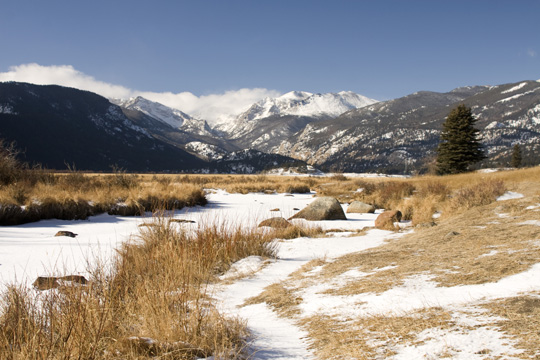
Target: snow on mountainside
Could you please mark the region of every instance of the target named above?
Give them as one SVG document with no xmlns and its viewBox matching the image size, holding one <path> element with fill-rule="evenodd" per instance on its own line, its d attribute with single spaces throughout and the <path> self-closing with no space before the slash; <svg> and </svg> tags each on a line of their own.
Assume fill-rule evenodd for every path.
<svg viewBox="0 0 540 360">
<path fill-rule="evenodd" d="M 160 103 L 154 102 L 139 96 L 128 100 L 120 99 L 111 99 L 112 102 L 124 108 L 132 110 L 136 110 L 165 123 L 174 128 L 186 131 L 200 135 L 208 135 L 210 130 L 206 122 L 206 121 L 191 117 L 191 116 L 179 110 L 168 107 Z"/>
<path fill-rule="evenodd" d="M 276 117 L 292 116 L 317 119 L 326 119 L 336 117 L 347 111 L 369 105 L 377 102 L 377 101 L 355 93 L 344 91 L 336 93 L 313 94 L 308 92 L 298 91 L 293 91 L 276 98 L 266 98 L 254 104 L 246 111 L 238 116 L 235 121 L 227 124 L 222 124 L 218 129 L 228 134 L 230 138 L 240 138 L 255 130 L 263 120 L 271 118 L 273 122 Z"/>
<path fill-rule="evenodd" d="M 347 112 L 333 119 L 310 123 L 302 130 L 281 143 L 276 152 L 280 154 L 303 160 L 325 171 L 362 172 L 377 170 L 388 173 L 406 173 L 412 170 L 424 171 L 429 165 L 429 161 L 434 158 L 442 124 L 451 109 L 461 103 L 471 108 L 477 121 L 476 127 L 480 130 L 480 137 L 485 153 L 490 158 L 483 163 L 492 166 L 506 166 L 511 155 L 513 145 L 518 144 L 522 147 L 525 162 L 529 165 L 536 165 L 540 148 L 540 85 L 535 81 L 521 81 L 523 82 L 491 86 L 461 87 L 446 93 L 441 93 L 422 91 L 400 98 L 378 103 Z"/>
<path fill-rule="evenodd" d="M 338 93 L 313 94 L 308 92 L 297 91 L 293 91 L 276 98 L 266 98 L 256 103 L 238 117 L 239 121 L 246 121 L 262 119 L 270 116 L 279 115 L 313 116 L 315 117 L 326 116 L 335 117 L 351 109 L 358 108 L 375 103 L 377 101 L 355 93 L 343 91 Z"/>
</svg>

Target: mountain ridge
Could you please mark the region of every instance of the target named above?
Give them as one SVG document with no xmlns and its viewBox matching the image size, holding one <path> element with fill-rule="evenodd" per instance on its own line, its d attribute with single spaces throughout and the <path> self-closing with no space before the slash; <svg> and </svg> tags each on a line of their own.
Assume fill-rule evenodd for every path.
<svg viewBox="0 0 540 360">
<path fill-rule="evenodd" d="M 513 144 L 523 145 L 525 164 L 538 165 L 540 150 L 540 81 L 525 80 L 520 82 L 491 86 L 463 86 L 444 93 L 428 91 L 419 91 L 400 98 L 377 102 L 350 92 L 315 94 L 299 91 L 293 91 L 276 98 L 267 98 L 255 103 L 237 118 L 227 130 L 219 126 L 212 128 L 202 119 L 193 118 L 183 112 L 140 97 L 124 101 L 116 100 L 120 107 L 95 94 L 70 88 L 64 92 L 79 91 L 78 96 L 87 97 L 88 104 L 78 102 L 68 96 L 64 98 L 59 93 L 61 87 L 33 88 L 31 84 L 11 83 L 26 89 L 27 105 L 17 103 L 17 90 L 12 89 L 15 94 L 7 94 L 5 82 L 0 89 L 0 137 L 25 139 L 22 130 L 13 137 L 11 133 L 30 116 L 35 122 L 40 119 L 36 112 L 29 114 L 36 105 L 56 126 L 69 128 L 75 133 L 74 126 L 90 123 L 113 142 L 128 144 L 134 139 L 149 143 L 142 147 L 152 153 L 154 148 L 169 149 L 173 153 L 184 150 L 180 158 L 186 158 L 184 153 L 204 162 L 192 167 L 192 171 L 260 171 L 271 166 L 305 162 L 326 171 L 407 173 L 425 171 L 431 166 L 443 121 L 453 106 L 463 103 L 473 110 L 488 159 L 480 166 L 505 166 Z M 94 101 L 101 104 L 97 115 L 88 112 Z M 64 156 L 62 152 L 50 150 L 52 158 Z M 67 123 L 66 113 L 81 123 Z M 49 100 L 40 102 L 33 98 L 37 94 Z M 95 141 L 106 146 L 93 129 Z M 34 142 L 45 143 L 34 134 Z M 37 130 L 29 128 L 28 133 L 33 134 Z M 342 109 L 348 109 L 336 116 Z M 11 124 L 6 128 L 6 121 Z"/>
</svg>

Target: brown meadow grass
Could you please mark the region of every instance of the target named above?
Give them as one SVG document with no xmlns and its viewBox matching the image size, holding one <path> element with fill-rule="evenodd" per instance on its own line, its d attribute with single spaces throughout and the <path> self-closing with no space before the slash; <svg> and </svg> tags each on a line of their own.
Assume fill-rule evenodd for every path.
<svg viewBox="0 0 540 360">
<path fill-rule="evenodd" d="M 408 279 L 419 274 L 429 274 L 431 279 L 437 286 L 446 287 L 491 283 L 527 270 L 534 264 L 540 263 L 540 229 L 537 225 L 540 200 L 540 168 L 489 174 L 469 174 L 441 177 L 426 177 L 393 180 L 397 185 L 380 185 L 378 181 L 365 181 L 365 191 L 351 195 L 352 184 L 345 185 L 346 195 L 377 204 L 392 204 L 393 208 L 402 209 L 416 224 L 429 226 L 418 226 L 414 232 L 375 248 L 343 256 L 331 261 L 317 258 L 289 276 L 287 280 L 269 286 L 259 295 L 248 300 L 247 304 L 265 302 L 279 314 L 296 320 L 297 324 L 309 333 L 311 347 L 319 359 L 369 359 L 395 356 L 395 345 L 414 346 L 424 343 L 416 337 L 423 331 L 432 329 L 460 332 L 474 330 L 474 327 L 455 322 L 456 311 L 428 305 L 423 309 L 404 314 L 373 315 L 350 319 L 320 314 L 303 318 L 300 308 L 304 288 L 330 282 L 345 272 L 356 270 L 368 275 L 324 291 L 325 295 L 338 297 L 369 293 L 382 293 L 402 284 Z M 494 317 L 483 326 L 497 328 L 516 343 L 525 352 L 516 357 L 529 359 L 538 357 L 537 310 L 538 294 L 529 294 L 476 305 L 483 317 Z M 509 190 L 525 194 L 525 198 L 495 202 L 496 197 Z M 406 198 L 390 195 L 380 196 L 379 191 L 384 188 L 393 189 Z M 437 354 L 438 357 L 451 357 L 453 349 L 449 348 L 448 352 Z M 320 267 L 315 275 L 310 272 L 314 267 Z M 442 215 L 438 218 L 432 218 L 436 211 Z M 486 357 L 490 359 L 488 350 L 482 350 Z M 469 317 L 476 318 L 474 313 L 465 313 Z"/>
<path fill-rule="evenodd" d="M 220 224 L 201 226 L 192 232 L 185 231 L 175 223 L 159 215 L 155 220 L 157 226 L 143 227 L 138 237 L 120 249 L 109 270 L 101 265 L 91 270 L 92 276 L 87 286 L 69 286 L 36 294 L 28 288 L 12 284 L 3 295 L 1 304 L 2 312 L 0 319 L 0 358 L 7 359 L 139 359 L 153 357 L 164 359 L 192 359 L 194 355 L 220 357 L 230 359 L 239 358 L 245 346 L 247 334 L 242 320 L 226 318 L 215 309 L 207 293 L 208 286 L 235 261 L 251 255 L 273 257 L 275 253 L 272 234 Z"/>
<path fill-rule="evenodd" d="M 440 308 L 428 308 L 412 313 L 344 320 L 322 315 L 302 319 L 298 305 L 303 302 L 302 289 L 315 283 L 324 283 L 349 270 L 355 269 L 372 274 L 327 291 L 327 295 L 344 296 L 366 292 L 380 293 L 402 284 L 408 277 L 427 272 L 440 287 L 491 282 L 526 270 L 533 264 L 540 262 L 539 227 L 524 222 L 538 219 L 538 212 L 526 208 L 540 204 L 540 168 L 485 174 L 468 174 L 439 177 L 429 176 L 404 179 L 363 179 L 341 176 L 328 178 L 230 175 L 134 175 L 121 173 L 109 175 L 43 173 L 39 180 L 11 182 L 0 189 L 1 216 L 16 216 L 22 205 L 27 210 L 36 207 L 53 217 L 88 216 L 98 211 L 125 214 L 158 209 L 171 209 L 205 203 L 204 189 L 221 188 L 231 192 L 315 192 L 321 196 L 336 196 L 342 201 L 360 200 L 387 209 L 398 209 L 418 227 L 414 232 L 382 246 L 329 261 L 318 259 L 309 263 L 282 283 L 272 284 L 249 303 L 266 302 L 282 316 L 294 319 L 310 334 L 309 342 L 320 359 L 390 357 L 395 344 L 415 344 L 417 333 L 430 328 L 448 329 L 456 326 L 448 312 Z M 161 214 L 152 221 L 154 225 L 141 228 L 140 235 L 124 246 L 110 265 L 98 264 L 93 270 L 89 285 L 66 287 L 37 294 L 33 290 L 14 284 L 2 294 L 0 318 L 0 358 L 13 359 L 190 359 L 196 356 L 213 356 L 230 359 L 242 358 L 247 334 L 243 320 L 226 318 L 216 310 L 208 293 L 208 286 L 235 261 L 250 255 L 275 256 L 274 239 L 302 236 L 325 236 L 321 229 L 314 227 L 267 231 L 240 228 L 232 224 L 211 224 L 199 227 L 191 234 Z M 534 297 L 525 296 L 487 303 L 484 307 L 501 318 L 495 325 L 514 339 L 532 356 L 539 341 L 532 332 L 537 326 Z M 523 193 L 526 198 L 494 203 L 495 198 L 507 190 Z M 316 276 L 305 274 L 315 267 L 322 267 Z M 439 218 L 432 218 L 435 212 L 441 213 Z"/>
</svg>

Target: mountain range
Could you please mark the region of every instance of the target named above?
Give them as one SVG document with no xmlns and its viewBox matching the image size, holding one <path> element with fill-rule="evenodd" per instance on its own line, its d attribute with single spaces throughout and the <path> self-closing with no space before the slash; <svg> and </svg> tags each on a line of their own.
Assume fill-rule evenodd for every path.
<svg viewBox="0 0 540 360">
<path fill-rule="evenodd" d="M 446 116 L 453 107 L 462 103 L 472 108 L 487 156 L 484 166 L 505 166 L 509 159 L 513 143 L 521 144 L 526 165 L 537 165 L 540 146 L 540 81 L 523 81 L 516 83 L 493 86 L 465 86 L 445 93 L 421 91 L 401 98 L 381 102 L 350 92 L 315 94 L 299 91 L 290 92 L 276 98 L 266 98 L 254 104 L 232 121 L 211 126 L 206 121 L 141 97 L 124 100 L 108 99 L 86 91 L 52 85 L 44 86 L 12 82 L 0 83 L 0 138 L 15 142 L 24 153 L 24 159 L 32 163 L 39 162 L 50 168 L 61 169 L 72 163 L 79 169 L 105 171 L 113 165 L 132 171 L 209 172 L 231 172 L 246 173 L 263 171 L 273 167 L 296 166 L 303 168 L 308 164 L 327 171 L 405 173 L 426 171 L 433 162 L 441 128 Z"/>
</svg>

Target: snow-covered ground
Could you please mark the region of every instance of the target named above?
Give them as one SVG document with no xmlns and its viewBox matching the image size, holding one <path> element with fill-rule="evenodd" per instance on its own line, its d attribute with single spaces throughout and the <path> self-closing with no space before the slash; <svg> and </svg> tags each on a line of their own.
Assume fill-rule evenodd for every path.
<svg viewBox="0 0 540 360">
<path fill-rule="evenodd" d="M 267 286 L 284 280 L 303 265 L 314 259 L 323 259 L 328 262 L 346 254 L 380 246 L 390 239 L 397 239 L 409 230 L 399 233 L 372 229 L 361 235 L 354 236 L 354 231 L 373 226 L 376 214 L 347 214 L 348 221 L 323 221 L 313 223 L 327 229 L 343 229 L 351 232 L 335 232 L 333 236 L 321 238 L 302 238 L 280 241 L 278 247 L 278 260 L 268 260 L 252 257 L 239 261 L 222 279 L 232 279 L 212 288 L 212 295 L 218 300 L 218 307 L 225 313 L 245 319 L 253 337 L 250 345 L 254 359 L 309 359 L 315 357 L 308 347 L 308 333 L 296 325 L 295 320 L 279 317 L 266 303 L 240 306 L 247 299 L 260 294 Z M 104 261 L 113 256 L 115 248 L 135 237 L 140 224 L 152 220 L 144 217 L 125 217 L 101 215 L 82 221 L 67 221 L 51 220 L 0 229 L 0 281 L 4 284 L 15 282 L 29 284 L 39 275 L 86 274 L 87 262 Z M 427 274 L 418 274 L 399 286 L 380 294 L 364 294 L 346 297 L 323 295 L 324 289 L 332 284 L 320 284 L 303 289 L 301 309 L 303 316 L 321 313 L 333 316 L 358 317 L 368 314 L 382 314 L 403 313 L 433 306 L 438 306 L 453 311 L 459 308 L 462 313 L 455 312 L 456 322 L 471 323 L 479 320 L 465 315 L 465 308 L 482 299 L 502 298 L 540 289 L 540 265 L 536 264 L 525 272 L 511 276 L 494 283 L 451 287 L 437 287 Z M 289 217 L 312 201 L 314 194 L 232 194 L 216 189 L 208 195 L 209 205 L 181 210 L 174 214 L 174 218 L 196 220 L 195 224 L 178 224 L 186 227 L 224 221 L 232 225 L 255 226 L 262 220 L 276 216 Z M 394 359 L 412 359 L 435 358 L 439 348 L 451 345 L 458 350 L 452 358 L 467 359 L 483 359 L 480 350 L 489 349 L 492 355 L 509 359 L 518 352 L 513 347 L 513 342 L 491 327 L 483 327 L 478 323 L 477 328 L 469 333 L 431 329 L 418 336 L 426 339 L 418 346 L 396 346 Z M 78 234 L 77 238 L 53 237 L 58 230 L 67 230 Z M 344 282 L 367 275 L 353 271 L 335 282 Z M 519 198 L 520 194 L 508 193 L 499 200 Z"/>
</svg>

